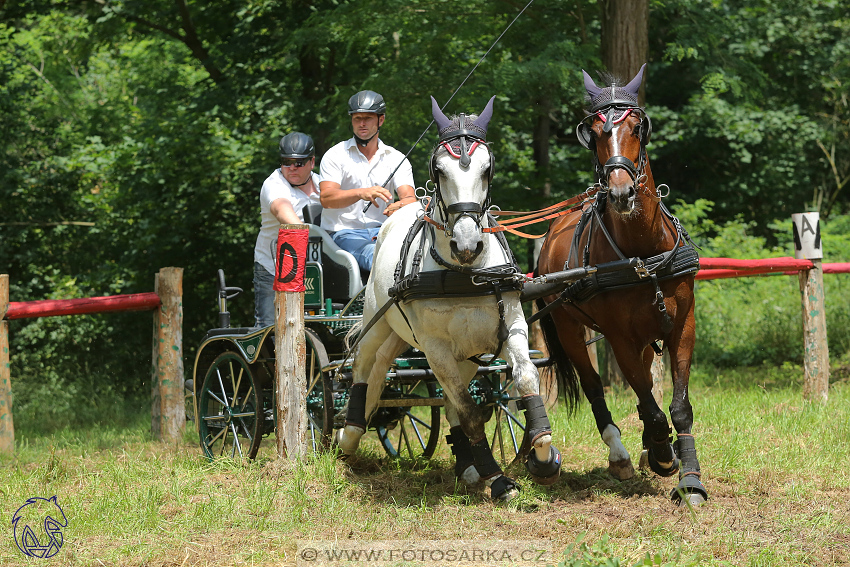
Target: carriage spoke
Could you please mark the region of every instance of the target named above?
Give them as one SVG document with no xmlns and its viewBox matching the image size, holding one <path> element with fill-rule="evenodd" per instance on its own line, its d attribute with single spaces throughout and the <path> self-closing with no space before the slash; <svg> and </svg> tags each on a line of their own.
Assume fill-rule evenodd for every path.
<svg viewBox="0 0 850 567">
<path fill-rule="evenodd" d="M 248 391 L 245 396 L 245 402 L 240 409 L 240 411 L 244 411 L 246 407 L 250 401 L 251 395 L 253 391 L 253 386 L 252 386 L 250 387 L 249 387 Z"/>
<path fill-rule="evenodd" d="M 240 368 L 238 379 L 234 379 L 232 368 L 231 369 L 231 382 L 233 385 L 233 397 L 234 405 L 236 404 L 237 394 L 239 391 L 239 386 L 241 385 L 242 377 L 245 368 Z"/>
<path fill-rule="evenodd" d="M 219 437 L 224 433 L 226 438 L 227 427 L 225 426 L 220 430 L 218 434 L 217 434 L 209 440 L 209 445 L 213 445 Z"/>
<path fill-rule="evenodd" d="M 236 429 L 235 424 L 231 423 L 231 427 L 234 439 L 234 443 L 231 452 L 231 458 L 235 458 L 236 454 L 236 450 L 238 449 L 240 458 L 242 458 L 242 453 L 241 446 Z"/>
<path fill-rule="evenodd" d="M 414 416 L 408 412 L 407 414 L 410 420 L 413 429 L 419 441 L 420 447 L 424 449 L 425 445 L 423 438 L 421 434 L 417 425 L 417 422 L 422 423 L 426 428 L 431 429 L 423 421 Z"/>
<path fill-rule="evenodd" d="M 409 440 L 403 419 L 400 424 L 401 432 L 401 437 L 403 440 L 407 449 L 409 457 L 413 459 L 413 452 L 411 448 Z"/>
<path fill-rule="evenodd" d="M 515 423 L 518 427 L 524 431 L 525 427 L 513 414 L 508 407 L 500 403 L 498 405 L 502 408 L 504 412 L 511 422 Z"/>
<path fill-rule="evenodd" d="M 505 455 L 504 444 L 501 425 L 502 425 L 502 411 L 500 407 L 497 412 L 496 426 L 494 432 L 494 443 L 491 443 L 491 448 L 495 442 L 495 438 L 498 437 L 500 454 L 501 454 L 503 460 L 505 460 Z"/>
<path fill-rule="evenodd" d="M 227 441 L 229 429 L 230 428 L 226 426 L 223 430 L 224 434 L 222 438 L 222 442 L 221 449 L 219 455 L 220 457 L 223 456 L 227 445 Z"/>
<path fill-rule="evenodd" d="M 221 421 L 226 420 L 227 416 L 223 414 L 218 414 L 220 415 L 210 416 L 203 416 L 203 420 L 207 422 L 216 421 Z"/>
<path fill-rule="evenodd" d="M 219 384 L 221 389 L 222 395 L 225 401 L 221 402 L 227 409 L 230 409 L 230 405 L 227 402 L 227 394 L 225 389 L 223 385 L 223 380 L 221 374 L 216 367 L 216 372 L 218 379 Z"/>
<path fill-rule="evenodd" d="M 249 442 L 253 441 L 253 437 L 250 432 L 250 429 L 243 419 L 240 416 L 239 421 L 241 424 L 244 435 L 246 436 Z M 247 414 L 250 415 L 255 415 L 253 414 Z"/>
<path fill-rule="evenodd" d="M 225 407 L 227 407 L 227 403 L 219 398 L 212 392 L 208 392 L 210 397 L 212 398 L 220 404 Z"/>
<path fill-rule="evenodd" d="M 519 447 L 516 441 L 516 433 L 514 429 L 514 423 L 518 426 L 520 430 L 524 433 L 525 429 L 524 425 L 516 418 L 506 406 L 499 402 L 500 409 L 501 407 L 508 419 L 507 422 L 510 431 L 512 443 L 514 447 L 515 452 L 519 452 Z"/>
<path fill-rule="evenodd" d="M 413 406 L 403 408 L 395 416 L 391 413 L 383 418 L 383 422 L 376 426 L 379 440 L 385 451 L 393 458 L 400 457 L 406 450 L 406 457 L 413 459 L 422 457 L 429 458 L 433 453 L 439 440 L 439 430 L 441 415 L 439 406 Z M 438 394 L 436 381 L 418 380 L 413 382 L 391 386 L 392 398 L 411 399 L 435 398 Z"/>
</svg>

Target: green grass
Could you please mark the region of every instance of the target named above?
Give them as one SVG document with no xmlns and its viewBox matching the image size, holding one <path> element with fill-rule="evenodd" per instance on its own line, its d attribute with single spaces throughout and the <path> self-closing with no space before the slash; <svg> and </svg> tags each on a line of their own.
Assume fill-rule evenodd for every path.
<svg viewBox="0 0 850 567">
<path fill-rule="evenodd" d="M 535 486 L 520 467 L 511 469 L 523 487 L 520 497 L 505 506 L 489 502 L 482 488 L 469 488 L 455 483 L 448 447 L 441 441 L 434 459 L 424 462 L 390 462 L 371 444 L 347 463 L 324 454 L 296 463 L 274 460 L 272 447 L 264 448 L 257 463 L 203 460 L 190 427 L 183 443 L 169 447 L 149 440 L 149 417 L 141 412 L 130 425 L 34 434 L 18 430 L 16 455 L 0 459 L 2 513 L 8 518 L 31 496 L 56 497 L 69 518 L 63 549 L 53 560 L 27 561 L 15 546 L 9 522 L 0 553 L 1 565 L 295 565 L 296 540 L 546 540 L 562 565 L 675 565 L 838 565 L 850 562 L 850 382 L 832 383 L 828 404 L 817 405 L 802 401 L 801 368 L 788 365 L 782 368 L 695 369 L 691 390 L 700 463 L 711 500 L 696 511 L 676 509 L 667 496 L 677 482 L 640 471 L 634 479 L 620 482 L 606 474 L 607 450 L 599 439 L 587 404 L 571 419 L 563 411 L 551 411 L 555 441 L 563 455 L 564 468 L 560 480 L 551 487 Z M 608 402 L 636 464 L 639 454 L 641 429 L 632 392 L 611 391 Z"/>
</svg>

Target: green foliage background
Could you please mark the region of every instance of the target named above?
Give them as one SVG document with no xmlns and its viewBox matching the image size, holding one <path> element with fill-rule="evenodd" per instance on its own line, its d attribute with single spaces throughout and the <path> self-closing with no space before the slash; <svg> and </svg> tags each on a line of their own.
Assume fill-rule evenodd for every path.
<svg viewBox="0 0 850 567">
<path fill-rule="evenodd" d="M 521 7 L 509 1 L 385 0 L 197 0 L 192 2 L 157 0 L 4 0 L 0 6 L 0 271 L 10 275 L 12 302 L 151 291 L 154 273 L 164 266 L 184 267 L 185 365 L 191 370 L 193 350 L 207 328 L 215 326 L 214 278 L 217 267 L 248 292 L 233 305 L 235 324 L 250 324 L 252 250 L 258 224 L 257 195 L 262 181 L 275 166 L 277 139 L 293 129 L 310 132 L 321 152 L 350 135 L 344 101 L 364 87 L 382 92 L 390 107 L 382 138 L 406 152 L 430 122 L 429 94 L 443 104 Z M 646 94 L 655 129 L 650 154 L 656 179 L 671 185 L 675 207 L 708 256 L 761 257 L 789 254 L 789 214 L 816 207 L 825 219 L 826 262 L 847 259 L 847 194 L 842 190 L 850 172 L 848 81 L 850 77 L 850 11 L 845 0 L 710 0 L 654 0 L 650 4 L 650 49 Z M 503 208 L 533 209 L 576 194 L 592 181 L 589 157 L 573 138 L 584 100 L 580 69 L 599 70 L 600 6 L 593 0 L 535 0 L 447 107 L 447 112 L 478 112 L 492 94 L 498 97 L 490 132 L 498 162 L 493 201 Z M 127 314 L 12 321 L 12 370 L 17 426 L 35 428 L 120 414 L 124 404 L 143 405 L 149 390 L 150 320 L 141 314 Z M 716 364 L 793 363 L 801 351 L 796 281 L 790 277 L 699 283 L 697 361 Z M 849 351 L 847 291 L 843 276 L 826 276 L 832 356 Z M 431 134 L 410 154 L 417 183 L 425 183 Z M 546 160 L 534 153 L 536 127 L 548 123 Z M 514 250 L 527 262 L 529 244 L 514 241 Z"/>
</svg>

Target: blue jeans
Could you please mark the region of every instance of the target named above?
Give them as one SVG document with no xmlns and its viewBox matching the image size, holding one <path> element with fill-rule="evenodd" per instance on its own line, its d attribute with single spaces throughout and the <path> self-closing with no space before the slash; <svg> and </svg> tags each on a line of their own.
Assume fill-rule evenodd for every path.
<svg viewBox="0 0 850 567">
<path fill-rule="evenodd" d="M 262 328 L 274 325 L 275 321 L 275 312 L 274 303 L 275 293 L 273 289 L 274 275 L 270 273 L 259 263 L 254 263 L 254 279 L 253 279 L 255 298 L 255 326 Z"/>
<path fill-rule="evenodd" d="M 355 258 L 362 270 L 371 271 L 375 247 L 375 240 L 381 228 L 377 228 L 355 229 L 344 229 L 334 233 L 332 237 L 335 243 L 341 248 L 351 253 Z"/>
</svg>

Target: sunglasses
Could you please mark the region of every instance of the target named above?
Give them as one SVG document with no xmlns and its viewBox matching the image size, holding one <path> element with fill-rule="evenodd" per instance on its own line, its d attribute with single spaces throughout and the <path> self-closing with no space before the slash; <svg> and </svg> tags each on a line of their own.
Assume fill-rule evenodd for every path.
<svg viewBox="0 0 850 567">
<path fill-rule="evenodd" d="M 282 160 L 281 166 L 289 168 L 292 167 L 301 167 L 309 163 L 310 159 L 308 158 L 288 158 Z"/>
</svg>

